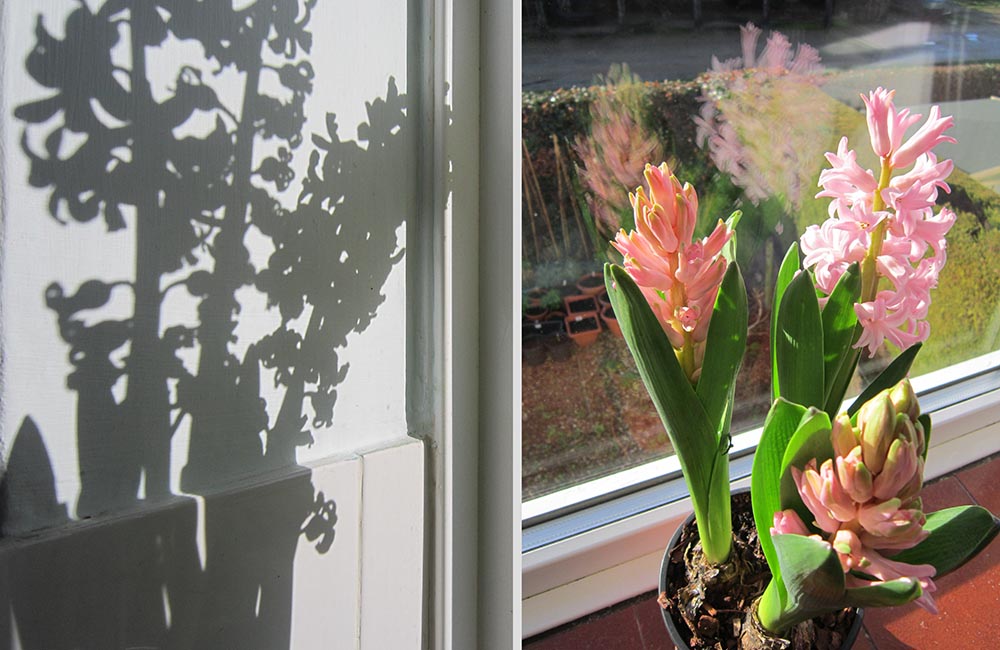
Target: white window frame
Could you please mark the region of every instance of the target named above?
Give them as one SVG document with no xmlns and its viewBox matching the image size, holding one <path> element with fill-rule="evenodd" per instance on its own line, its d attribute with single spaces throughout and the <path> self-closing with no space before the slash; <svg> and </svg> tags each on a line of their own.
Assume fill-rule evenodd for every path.
<svg viewBox="0 0 1000 650">
<path fill-rule="evenodd" d="M 413 250 L 407 250 L 416 271 L 407 286 L 413 301 L 426 309 L 410 316 L 413 350 L 408 352 L 408 416 L 414 435 L 428 440 L 428 485 L 424 647 L 446 650 L 521 648 L 520 457 L 520 377 L 519 344 L 512 325 L 520 307 L 516 288 L 520 286 L 520 224 L 512 217 L 520 205 L 520 6 L 504 0 L 408 0 L 414 28 L 424 44 L 410 95 L 419 94 L 421 218 Z"/>
</svg>

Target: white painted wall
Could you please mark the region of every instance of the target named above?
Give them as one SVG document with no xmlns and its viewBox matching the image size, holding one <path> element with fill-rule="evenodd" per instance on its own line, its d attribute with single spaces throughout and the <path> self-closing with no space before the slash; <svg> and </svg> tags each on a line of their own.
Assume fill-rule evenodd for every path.
<svg viewBox="0 0 1000 650">
<path fill-rule="evenodd" d="M 265 60 L 276 66 L 308 60 L 314 73 L 312 90 L 304 100 L 301 144 L 292 151 L 295 177 L 284 191 L 255 177 L 249 183 L 294 211 L 312 153 L 313 135 L 333 139 L 327 132 L 327 114 L 336 114 L 337 134 L 345 151 L 343 198 L 301 218 L 307 229 L 319 219 L 328 225 L 297 243 L 304 257 L 291 290 L 275 292 L 286 300 L 306 286 L 306 307 L 288 326 L 305 333 L 316 303 L 335 315 L 325 320 L 338 334 L 310 351 L 309 362 L 322 373 L 343 374 L 330 384 L 336 392 L 331 423 L 316 423 L 308 398 L 294 414 L 313 438 L 293 445 L 292 457 L 265 457 L 286 404 L 287 388 L 275 382 L 275 370 L 251 354 L 282 322 L 280 311 L 251 279 L 235 290 L 238 312 L 226 352 L 242 367 L 240 390 L 221 373 L 205 372 L 200 337 L 209 318 L 199 311 L 204 298 L 174 283 L 197 274 L 234 281 L 214 248 L 220 235 L 204 227 L 203 246 L 192 246 L 181 268 L 159 273 L 161 338 L 174 326 L 197 328 L 191 345 L 167 354 L 192 375 L 209 379 L 189 385 L 195 407 L 205 409 L 198 448 L 197 417 L 183 404 L 169 409 L 169 422 L 177 426 L 166 445 L 128 409 L 139 371 L 126 372 L 108 393 L 87 359 L 105 360 L 126 371 L 132 340 L 109 351 L 93 348 L 111 339 L 97 332 L 79 341 L 74 362 L 45 289 L 58 282 L 66 298 L 76 293 L 84 281 L 115 283 L 108 302 L 72 314 L 76 330 L 131 318 L 141 308 L 131 287 L 147 252 L 138 244 L 139 208 L 127 205 L 122 209 L 124 228 L 108 231 L 104 206 L 92 221 L 80 223 L 64 207 L 50 214 L 51 177 L 30 184 L 31 160 L 21 147 L 45 156 L 47 137 L 65 123 L 65 110 L 38 124 L 27 124 L 16 108 L 52 96 L 57 90 L 28 71 L 27 57 L 37 45 L 36 27 L 42 24 L 65 50 L 61 59 L 47 57 L 43 67 L 74 77 L 77 90 L 98 73 L 88 48 L 101 41 L 69 17 L 105 23 L 124 20 L 111 61 L 123 69 L 114 77 L 127 92 L 132 81 L 126 71 L 134 65 L 128 9 L 101 22 L 79 12 L 98 15 L 110 5 L 101 0 L 0 1 L 0 647 L 419 647 L 422 615 L 424 511 L 423 445 L 406 437 L 407 226 L 417 205 L 415 108 L 392 98 L 393 88 L 404 96 L 417 54 L 407 14 L 413 4 L 402 0 L 319 0 L 309 15 L 312 49 L 284 60 L 263 48 Z M 162 43 L 144 48 L 152 100 L 162 103 L 178 92 L 183 77 L 214 92 L 219 105 L 196 110 L 168 134 L 152 134 L 148 116 L 140 143 L 128 141 L 117 155 L 132 163 L 171 138 L 206 138 L 219 123 L 239 143 L 247 73 L 214 57 L 201 44 L 169 27 L 191 7 L 216 4 L 182 0 L 155 3 L 170 32 Z M 276 236 L 267 235 L 267 215 L 251 212 L 238 248 L 257 273 L 272 264 Z M 198 211 L 176 207 L 178 201 L 212 200 L 214 191 L 192 181 L 190 172 L 166 191 L 160 215 L 172 224 L 189 224 Z M 287 144 L 265 132 L 253 138 L 253 168 Z M 388 102 L 401 108 L 382 149 L 369 143 Z M 291 101 L 292 91 L 278 83 L 278 74 L 265 68 L 258 87 L 260 93 Z M 92 129 L 128 128 L 113 109 L 89 103 L 98 125 Z M 62 131 L 62 142 L 52 149 L 63 159 L 95 137 Z M 197 18 L 224 45 L 232 41 L 216 33 L 233 27 L 231 16 Z M 128 183 L 140 197 L 170 174 L 141 175 Z M 138 485 L 113 479 L 124 464 L 143 468 Z M 82 171 L 57 168 L 56 183 L 70 186 Z M 248 187 L 220 193 L 230 203 L 246 204 Z M 167 380 L 170 402 L 183 401 L 183 381 Z M 81 478 L 81 439 L 91 459 L 89 478 Z M 235 10 L 286 2 L 233 0 Z M 264 424 L 255 432 L 247 414 L 260 407 Z M 97 487 L 81 509 L 81 492 L 88 480 Z M 183 230 L 169 225 L 163 234 L 163 246 Z M 327 170 L 320 186 L 329 187 L 338 170 Z M 380 625 L 380 615 L 392 612 L 393 626 Z M 305 391 L 314 390 L 315 376 L 306 380 Z M 307 15 L 299 1 L 297 23 Z"/>
</svg>

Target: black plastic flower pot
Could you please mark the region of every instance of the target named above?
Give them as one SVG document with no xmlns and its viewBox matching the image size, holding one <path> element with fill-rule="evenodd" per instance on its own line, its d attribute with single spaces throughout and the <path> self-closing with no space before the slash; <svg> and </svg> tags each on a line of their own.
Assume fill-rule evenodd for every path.
<svg viewBox="0 0 1000 650">
<path fill-rule="evenodd" d="M 661 596 L 671 589 L 676 589 L 676 585 L 684 579 L 678 580 L 676 575 L 678 564 L 671 559 L 678 553 L 683 553 L 683 549 L 678 550 L 681 540 L 686 537 L 690 539 L 691 534 L 696 532 L 697 528 L 693 512 L 686 519 L 682 525 L 677 528 L 665 550 L 661 564 L 658 585 L 658 592 Z M 683 619 L 675 619 L 672 609 L 660 608 L 668 634 L 678 650 L 689 650 L 693 647 L 689 643 L 691 633 Z M 856 609 L 852 623 L 844 635 L 840 646 L 840 650 L 850 650 L 858 638 L 862 626 L 864 609 Z M 744 489 L 733 491 L 733 511 L 745 503 L 747 508 L 750 508 L 749 490 Z"/>
</svg>

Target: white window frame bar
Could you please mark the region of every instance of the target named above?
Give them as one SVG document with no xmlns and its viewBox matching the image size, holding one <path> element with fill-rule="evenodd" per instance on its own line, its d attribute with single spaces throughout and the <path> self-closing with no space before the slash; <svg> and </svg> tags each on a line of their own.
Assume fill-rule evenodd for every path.
<svg viewBox="0 0 1000 650">
<path fill-rule="evenodd" d="M 520 10 L 514 3 L 501 0 L 407 0 L 412 27 L 421 43 L 410 97 L 419 96 L 417 122 L 421 153 L 419 217 L 412 233 L 408 286 L 415 313 L 408 315 L 408 416 L 413 435 L 428 440 L 425 613 L 423 647 L 445 650 L 521 648 L 520 458 L 520 356 L 513 325 L 520 306 L 516 298 L 520 284 L 520 138 Z"/>
</svg>

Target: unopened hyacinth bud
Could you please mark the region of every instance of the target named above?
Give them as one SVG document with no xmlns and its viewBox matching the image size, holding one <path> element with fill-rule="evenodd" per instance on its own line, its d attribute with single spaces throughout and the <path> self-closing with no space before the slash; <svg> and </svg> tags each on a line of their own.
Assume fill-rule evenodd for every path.
<svg viewBox="0 0 1000 650">
<path fill-rule="evenodd" d="M 788 534 L 809 535 L 808 529 L 797 513 L 794 510 L 789 509 L 781 511 L 775 512 L 773 520 L 773 526 L 771 530 L 771 535 L 780 534 Z"/>
<path fill-rule="evenodd" d="M 845 456 L 836 456 L 836 466 L 839 480 L 848 494 L 855 502 L 864 503 L 871 499 L 873 494 L 873 478 L 871 473 L 862 461 L 861 446 L 856 446 Z"/>
<path fill-rule="evenodd" d="M 888 561 L 880 552 L 892 553 L 918 545 L 930 533 L 923 527 L 927 520 L 918 494 L 923 482 L 925 434 L 919 420 L 919 405 L 907 379 L 892 388 L 882 391 L 860 408 L 855 426 L 845 413 L 834 418 L 830 435 L 835 457 L 820 463 L 811 459 L 802 470 L 791 467 L 792 477 L 804 504 L 814 516 L 812 523 L 837 553 L 844 572 L 858 570 L 884 581 L 905 576 L 903 569 L 913 572 L 909 576 L 920 581 L 925 594 L 916 602 L 933 611 L 933 567 L 925 565 L 912 566 Z M 775 514 L 773 534 L 811 534 L 793 510 Z M 862 586 L 863 581 L 853 577 L 848 580 Z"/>
<path fill-rule="evenodd" d="M 881 471 L 890 446 L 894 437 L 895 423 L 895 413 L 888 394 L 881 392 L 862 406 L 858 414 L 858 423 L 864 462 L 871 471 L 876 474 Z"/>
<path fill-rule="evenodd" d="M 831 436 L 834 449 L 837 456 L 847 456 L 859 443 L 859 438 L 852 425 L 849 416 L 845 413 L 840 413 L 835 418 L 832 425 L 832 432 Z"/>
<path fill-rule="evenodd" d="M 896 438 L 891 445 L 881 472 L 874 480 L 871 494 L 877 499 L 889 499 L 897 495 L 903 487 L 910 482 L 918 468 L 916 446 L 911 442 L 902 438 Z"/>
<path fill-rule="evenodd" d="M 902 414 L 906 414 L 912 421 L 916 422 L 920 414 L 917 398 L 911 384 L 908 380 L 903 380 L 890 389 L 889 393 L 889 397 L 896 413 Z"/>
</svg>

